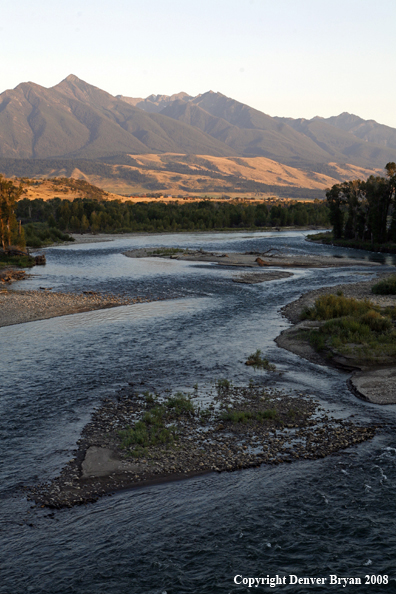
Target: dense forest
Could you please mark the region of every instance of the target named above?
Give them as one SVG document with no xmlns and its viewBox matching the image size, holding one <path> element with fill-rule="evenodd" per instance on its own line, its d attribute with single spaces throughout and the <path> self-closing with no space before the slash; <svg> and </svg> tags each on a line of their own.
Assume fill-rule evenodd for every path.
<svg viewBox="0 0 396 594">
<path fill-rule="evenodd" d="M 385 165 L 386 177 L 380 177 L 370 176 L 366 181 L 358 180 L 349 181 L 334 185 L 331 189 L 326 192 L 330 221 L 333 227 L 333 237 L 335 241 L 345 240 L 357 247 L 366 247 L 367 243 L 378 246 L 387 243 L 396 243 L 396 164 L 392 162 Z"/>
<path fill-rule="evenodd" d="M 190 203 L 181 203 L 143 202 L 139 203 L 112 201 L 101 201 L 86 199 L 77 199 L 72 202 L 58 198 L 47 201 L 22 199 L 17 203 L 16 212 L 17 218 L 23 222 L 28 246 L 39 247 L 39 243 L 43 241 L 42 234 L 50 230 L 65 232 L 119 233 L 137 231 L 151 232 L 199 230 L 276 227 L 313 225 L 318 226 L 329 226 L 328 206 L 322 201 L 303 203 L 294 202 L 283 205 L 250 204 L 230 202 L 217 202 L 206 200 Z"/>
</svg>

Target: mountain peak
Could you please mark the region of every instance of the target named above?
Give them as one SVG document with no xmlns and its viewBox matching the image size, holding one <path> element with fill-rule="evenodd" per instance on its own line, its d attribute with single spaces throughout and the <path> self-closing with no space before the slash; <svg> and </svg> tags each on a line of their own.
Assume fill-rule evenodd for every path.
<svg viewBox="0 0 396 594">
<path fill-rule="evenodd" d="M 73 74 L 70 74 L 59 83 L 53 87 L 51 88 L 58 88 L 64 86 L 70 87 L 85 88 L 91 87 L 93 86 Z M 95 88 L 97 87 L 92 87 Z"/>
<path fill-rule="evenodd" d="M 76 75 L 70 74 L 51 89 L 66 95 L 70 98 L 77 99 L 84 102 L 88 102 L 92 104 L 99 102 L 101 104 L 110 102 L 115 99 L 112 95 L 95 86 L 90 84 L 79 78 Z"/>
<path fill-rule="evenodd" d="M 83 82 L 80 78 L 73 74 L 69 74 L 64 80 L 60 82 L 71 82 L 75 83 L 79 82 Z"/>
</svg>

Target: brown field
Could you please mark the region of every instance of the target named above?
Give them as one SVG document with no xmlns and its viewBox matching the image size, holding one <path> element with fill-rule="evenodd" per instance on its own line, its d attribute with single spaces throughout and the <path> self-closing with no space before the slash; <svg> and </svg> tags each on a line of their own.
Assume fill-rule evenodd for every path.
<svg viewBox="0 0 396 594">
<path fill-rule="evenodd" d="M 172 201 L 180 199 L 200 199 L 204 196 L 219 200 L 224 196 L 243 199 L 267 200 L 271 197 L 282 198 L 283 190 L 302 189 L 323 191 L 341 181 L 359 178 L 366 178 L 372 174 L 379 175 L 381 171 L 361 168 L 353 165 L 339 165 L 335 163 L 329 163 L 326 168 L 327 174 L 294 168 L 263 157 L 241 158 L 187 155 L 166 153 L 162 154 L 131 155 L 131 165 L 112 165 L 114 177 L 102 177 L 98 175 L 88 175 L 79 169 L 74 169 L 70 178 L 62 177 L 62 171 L 54 171 L 46 178 L 31 180 L 26 184 L 26 196 L 30 199 L 41 198 L 45 200 L 57 197 L 72 200 L 76 198 L 93 198 L 111 200 L 151 201 L 153 198 L 144 194 L 154 194 L 164 201 Z M 123 179 L 122 173 L 126 170 L 143 175 L 148 180 L 147 185 L 154 181 L 161 189 L 151 190 L 144 183 L 139 184 Z M 238 189 L 238 184 L 251 181 L 271 186 L 265 193 Z"/>
</svg>

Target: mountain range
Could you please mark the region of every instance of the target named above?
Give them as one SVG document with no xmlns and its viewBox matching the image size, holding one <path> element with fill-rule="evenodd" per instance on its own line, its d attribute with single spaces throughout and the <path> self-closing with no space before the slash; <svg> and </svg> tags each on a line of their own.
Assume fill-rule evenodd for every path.
<svg viewBox="0 0 396 594">
<path fill-rule="evenodd" d="M 0 96 L 0 164 L 8 160 L 84 159 L 128 166 L 135 155 L 204 155 L 212 157 L 253 159 L 259 157 L 302 170 L 329 174 L 329 164 L 346 164 L 371 170 L 382 169 L 387 162 L 396 160 L 396 129 L 346 113 L 329 118 L 297 119 L 270 116 L 220 93 L 210 91 L 195 97 L 183 92 L 172 95 L 152 95 L 144 99 L 112 95 L 71 75 L 49 89 L 31 82 L 21 83 L 14 89 L 3 92 Z"/>
</svg>

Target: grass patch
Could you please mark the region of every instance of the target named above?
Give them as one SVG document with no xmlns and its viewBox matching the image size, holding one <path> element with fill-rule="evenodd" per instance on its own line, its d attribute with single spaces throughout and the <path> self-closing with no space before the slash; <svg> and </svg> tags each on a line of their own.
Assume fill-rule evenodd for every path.
<svg viewBox="0 0 396 594">
<path fill-rule="evenodd" d="M 222 413 L 221 417 L 222 421 L 228 421 L 234 424 L 240 423 L 245 424 L 249 422 L 254 421 L 262 422 L 266 420 L 276 420 L 278 417 L 278 412 L 274 409 L 269 409 L 264 411 L 257 411 L 253 412 L 249 411 L 244 411 L 228 410 Z"/>
<path fill-rule="evenodd" d="M 182 393 L 178 392 L 166 402 L 166 407 L 170 410 L 172 415 L 177 417 L 183 414 L 190 414 L 194 412 L 194 408 L 193 404 L 190 399 L 185 397 Z"/>
<path fill-rule="evenodd" d="M 146 419 L 137 422 L 133 428 L 128 428 L 120 432 L 120 436 L 122 440 L 121 448 L 125 449 L 131 446 L 136 446 L 132 452 L 133 457 L 138 457 L 143 454 L 146 454 L 148 447 L 153 446 L 173 444 L 177 437 L 175 427 L 166 427 L 162 424 L 155 423 L 153 424 L 148 423 Z"/>
<path fill-rule="evenodd" d="M 10 265 L 23 268 L 33 267 L 35 264 L 35 259 L 28 255 L 9 255 L 4 252 L 0 252 L 0 267 L 10 266 Z"/>
<path fill-rule="evenodd" d="M 381 313 L 370 301 L 360 301 L 339 295 L 325 295 L 317 299 L 314 306 L 303 313 L 303 318 L 307 319 L 325 321 L 320 328 L 312 330 L 307 334 L 311 346 L 318 351 L 327 352 L 330 357 L 338 354 L 349 357 L 352 363 L 370 365 L 388 363 L 396 358 L 396 333 L 393 322 L 394 311 L 385 310 Z"/>
<path fill-rule="evenodd" d="M 143 394 L 144 396 L 144 398 L 147 405 L 154 405 L 155 401 L 155 397 L 148 391 L 147 391 Z"/>
<path fill-rule="evenodd" d="M 212 411 L 208 408 L 204 408 L 206 409 L 202 409 L 199 414 L 201 422 L 204 424 L 209 420 L 212 415 Z"/>
<path fill-rule="evenodd" d="M 232 384 L 231 383 L 228 379 L 225 378 L 217 380 L 216 385 L 216 386 L 220 391 L 223 390 L 229 390 Z"/>
<path fill-rule="evenodd" d="M 372 289 L 372 293 L 376 294 L 385 295 L 396 295 L 396 275 L 392 275 L 391 277 L 384 279 L 373 285 Z"/>
<path fill-rule="evenodd" d="M 333 234 L 330 230 L 329 232 L 324 232 L 313 234 L 307 234 L 306 238 L 313 241 L 327 241 L 325 240 L 331 241 L 333 238 Z"/>
<path fill-rule="evenodd" d="M 146 410 L 143 414 L 142 419 L 136 422 L 133 427 L 126 427 L 126 429 L 118 432 L 121 440 L 120 448 L 125 449 L 132 449 L 131 455 L 137 458 L 148 454 L 148 447 L 159 446 L 172 446 L 177 439 L 177 427 L 169 422 L 183 415 L 194 414 L 194 407 L 190 399 L 185 397 L 182 393 L 177 393 L 161 404 L 155 404 L 155 399 L 148 391 L 144 396 L 146 404 Z"/>
<path fill-rule="evenodd" d="M 252 366 L 256 369 L 264 369 L 270 371 L 274 371 L 276 368 L 276 366 L 268 361 L 268 359 L 262 357 L 262 353 L 261 350 L 257 349 L 256 352 L 250 355 L 249 356 L 245 364 Z"/>
</svg>

